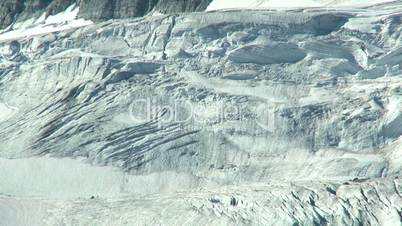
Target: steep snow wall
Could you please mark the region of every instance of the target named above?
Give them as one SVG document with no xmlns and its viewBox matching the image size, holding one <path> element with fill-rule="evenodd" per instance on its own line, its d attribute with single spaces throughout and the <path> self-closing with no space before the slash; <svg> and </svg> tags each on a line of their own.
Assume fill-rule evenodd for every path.
<svg viewBox="0 0 402 226">
<path fill-rule="evenodd" d="M 19 197 L 35 195 L 47 210 L 38 214 L 49 225 L 66 225 L 139 224 L 209 224 L 269 225 L 274 223 L 301 225 L 325 224 L 336 225 L 396 225 L 401 211 L 401 142 L 402 68 L 400 64 L 401 2 L 363 9 L 343 10 L 310 9 L 283 11 L 261 10 L 252 11 L 242 10 L 207 12 L 176 15 L 158 15 L 96 23 L 82 27 L 20 38 L 0 44 L 0 150 L 2 173 L 11 184 L 19 184 L 18 178 L 30 178 L 21 184 L 22 192 L 6 184 L 1 187 L 14 196 L 0 203 L 32 206 Z M 118 197 L 113 197 L 99 184 L 100 193 L 95 195 L 96 174 L 111 184 Z M 59 191 L 36 178 L 42 177 L 67 189 Z M 81 190 L 68 182 L 75 178 L 84 180 Z M 54 200 L 54 196 L 69 192 L 70 196 Z M 16 211 L 1 212 L 12 217 Z M 35 215 L 30 211 L 24 211 L 20 215 Z M 69 175 L 68 168 L 79 169 Z M 59 167 L 51 173 L 46 168 Z M 58 176 L 68 179 L 60 182 Z M 87 164 L 78 163 L 83 158 Z"/>
<path fill-rule="evenodd" d="M 399 168 L 389 168 L 386 157 L 379 151 L 399 138 L 401 132 L 394 129 L 400 120 L 400 111 L 396 110 L 389 117 L 389 106 L 399 106 L 400 67 L 396 60 L 398 54 L 388 54 L 396 47 L 385 47 L 397 35 L 362 38 L 360 34 L 342 27 L 354 16 L 343 13 L 254 12 L 252 16 L 246 12 L 217 12 L 182 16 L 160 16 L 131 21 L 120 21 L 90 26 L 85 28 L 29 38 L 2 45 L 3 52 L 1 98 L 6 105 L 18 108 L 11 118 L 2 123 L 1 140 L 2 156 L 13 157 L 39 155 L 88 157 L 95 164 L 116 166 L 135 174 L 144 174 L 172 170 L 188 173 L 222 183 L 237 181 L 257 181 L 281 177 L 286 171 L 289 180 L 302 177 L 327 178 L 378 177 L 386 172 L 390 174 L 399 172 Z M 388 68 L 388 72 L 376 72 L 378 79 L 358 77 L 362 73 L 368 73 L 378 67 Z M 223 106 L 239 111 L 224 117 L 215 114 L 216 109 Z M 151 98 L 156 110 L 147 115 L 145 102 L 136 103 Z M 166 107 L 177 105 L 181 111 L 167 112 Z M 227 171 L 226 179 L 220 182 L 219 175 Z M 328 21 L 335 25 L 323 27 L 321 21 Z M 284 156 L 294 156 L 285 161 L 280 161 Z M 386 34 L 388 27 L 384 26 L 381 35 Z M 190 118 L 185 118 L 188 112 L 195 114 Z M 247 144 L 255 144 L 250 150 Z M 321 170 L 324 164 L 329 170 Z M 341 171 L 331 171 L 339 167 Z"/>
</svg>

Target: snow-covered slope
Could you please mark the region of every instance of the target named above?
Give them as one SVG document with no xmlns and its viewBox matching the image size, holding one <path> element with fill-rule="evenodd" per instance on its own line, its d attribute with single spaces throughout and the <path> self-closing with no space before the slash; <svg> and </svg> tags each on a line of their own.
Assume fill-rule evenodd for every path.
<svg viewBox="0 0 402 226">
<path fill-rule="evenodd" d="M 46 34 L 54 32 L 66 30 L 80 27 L 92 24 L 92 22 L 78 17 L 79 8 L 74 3 L 64 11 L 59 13 L 55 15 L 47 16 L 45 12 L 38 18 L 32 18 L 26 21 L 16 23 L 11 25 L 7 28 L 0 32 L 0 42 L 2 42 L 34 36 Z"/>
<path fill-rule="evenodd" d="M 70 29 L 18 37 L 0 44 L 0 189 L 0 225 L 268 225 L 399 225 L 402 206 L 401 187 L 402 152 L 402 53 L 401 1 L 360 9 L 309 9 L 284 11 L 258 10 L 217 11 L 177 15 L 156 15 L 133 19 L 106 21 Z"/>
<path fill-rule="evenodd" d="M 207 11 L 227 9 L 235 9 L 239 8 L 254 9 L 272 8 L 276 9 L 281 8 L 298 8 L 321 7 L 357 7 L 368 6 L 383 3 L 394 2 L 397 0 L 213 0 L 209 6 L 208 5 Z"/>
</svg>

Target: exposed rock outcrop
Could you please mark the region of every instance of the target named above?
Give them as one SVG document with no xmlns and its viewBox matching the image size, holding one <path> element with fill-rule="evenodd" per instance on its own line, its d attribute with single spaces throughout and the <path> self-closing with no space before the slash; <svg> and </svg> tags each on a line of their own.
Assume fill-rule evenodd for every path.
<svg viewBox="0 0 402 226">
<path fill-rule="evenodd" d="M 0 29 L 4 28 L 12 24 L 13 22 L 20 21 L 36 17 L 45 12 L 49 15 L 56 14 L 66 9 L 67 7 L 75 2 L 75 0 L 5 0 L 0 2 Z"/>
<path fill-rule="evenodd" d="M 108 0 L 82 0 L 80 3 L 80 16 L 86 19 L 94 20 L 117 19 L 123 18 L 138 17 L 143 16 L 152 11 L 155 11 L 167 14 L 182 12 L 189 12 L 202 11 L 206 9 L 209 4 L 212 0 L 116 0 L 112 1 Z"/>
<path fill-rule="evenodd" d="M 6 0 L 0 2 L 0 28 L 3 28 L 8 26 L 13 23 L 19 13 L 20 14 L 24 9 L 24 5 L 22 1 L 20 0 Z"/>
</svg>

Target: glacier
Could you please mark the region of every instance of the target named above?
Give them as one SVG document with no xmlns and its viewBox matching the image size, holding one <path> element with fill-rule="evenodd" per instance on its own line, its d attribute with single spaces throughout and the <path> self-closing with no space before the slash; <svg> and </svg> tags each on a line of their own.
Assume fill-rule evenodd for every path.
<svg viewBox="0 0 402 226">
<path fill-rule="evenodd" d="M 217 10 L 238 9 L 263 9 L 261 8 L 270 9 L 283 9 L 306 8 L 310 7 L 319 8 L 346 8 L 365 7 L 385 3 L 396 2 L 396 0 L 289 0 L 285 1 L 277 0 L 250 0 L 246 1 L 242 0 L 213 0 L 208 6 L 206 10 L 209 11 Z"/>
<path fill-rule="evenodd" d="M 374 2 L 370 5 L 349 7 L 274 9 L 270 8 L 252 9 L 236 8 L 177 14 L 152 13 L 143 17 L 96 21 L 78 18 L 78 6 L 72 6 L 51 20 L 36 18 L 0 33 L 0 168 L 0 225 L 308 225 L 399 225 L 402 221 L 402 44 L 402 3 L 398 1 Z"/>
</svg>

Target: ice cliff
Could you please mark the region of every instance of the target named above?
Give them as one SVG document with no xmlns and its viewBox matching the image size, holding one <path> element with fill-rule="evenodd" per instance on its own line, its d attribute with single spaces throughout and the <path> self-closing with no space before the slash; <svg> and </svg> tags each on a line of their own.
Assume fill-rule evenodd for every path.
<svg viewBox="0 0 402 226">
<path fill-rule="evenodd" d="M 206 0 L 193 5 L 167 4 L 162 13 L 136 18 L 103 21 L 89 10 L 78 13 L 95 23 L 53 32 L 22 36 L 0 43 L 0 154 L 1 158 L 0 179 L 16 186 L 0 186 L 0 221 L 26 226 L 26 219 L 40 225 L 400 225 L 402 205 L 402 137 L 402 26 L 401 1 L 350 9 L 236 10 L 174 14 L 170 13 L 206 9 Z M 114 18 L 143 14 L 151 9 L 149 5 L 139 11 L 126 7 L 124 12 L 103 7 Z M 163 5 L 165 1 L 150 1 L 151 5 Z M 85 8 L 85 0 L 76 6 Z M 123 0 L 112 3 L 126 4 Z M 125 1 L 137 5 L 136 1 Z"/>
</svg>

